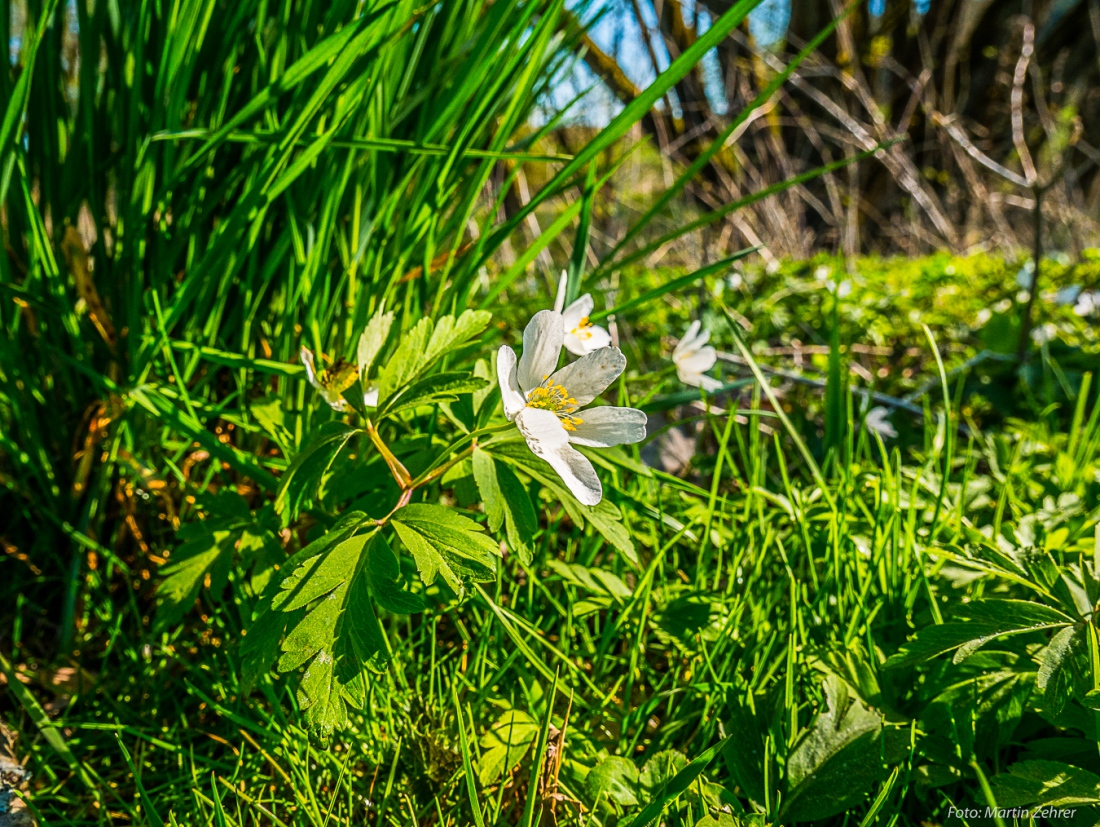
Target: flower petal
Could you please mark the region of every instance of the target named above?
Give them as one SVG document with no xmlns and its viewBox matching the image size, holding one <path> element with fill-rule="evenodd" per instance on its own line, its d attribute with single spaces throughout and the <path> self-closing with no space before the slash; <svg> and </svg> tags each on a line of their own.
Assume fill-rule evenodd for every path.
<svg viewBox="0 0 1100 827">
<path fill-rule="evenodd" d="M 378 406 L 379 396 L 379 389 L 376 387 L 368 387 L 363 394 L 363 401 L 365 406 L 371 408 L 375 408 Z"/>
<path fill-rule="evenodd" d="M 701 324 L 699 320 L 695 320 L 691 324 L 678 343 L 673 352 L 673 359 L 675 360 L 682 356 L 689 354 L 694 349 L 693 342 L 695 337 Z"/>
<path fill-rule="evenodd" d="M 612 347 L 605 347 L 586 355 L 553 374 L 551 380 L 565 388 L 569 395 L 575 399 L 578 406 L 587 405 L 608 387 L 623 371 L 626 365 L 626 358 L 619 349 Z"/>
<path fill-rule="evenodd" d="M 582 454 L 569 445 L 568 435 L 558 417 L 551 411 L 534 408 L 523 408 L 516 421 L 532 452 L 546 461 L 552 467 L 576 498 L 584 505 L 593 506 L 599 503 L 602 498 L 602 486 L 590 461 Z"/>
<path fill-rule="evenodd" d="M 517 358 L 513 348 L 503 344 L 498 351 L 497 366 L 498 382 L 507 419 L 512 422 L 525 405 L 525 398 L 518 385 L 517 378 Z"/>
<path fill-rule="evenodd" d="M 646 436 L 647 417 L 641 410 L 624 407 L 603 406 L 584 411 L 574 431 L 567 433 L 570 443 L 593 447 L 608 447 L 624 444 L 632 444 L 642 441 Z"/>
<path fill-rule="evenodd" d="M 322 390 L 321 386 L 317 378 L 314 358 L 314 354 L 306 346 L 301 346 L 300 351 L 300 359 L 305 368 L 306 372 L 307 378 L 311 386 L 318 390 Z"/>
<path fill-rule="evenodd" d="M 594 326 L 587 326 L 575 332 L 566 332 L 564 340 L 565 348 L 573 355 L 581 356 L 611 345 L 611 335 L 607 330 Z"/>
<path fill-rule="evenodd" d="M 866 415 L 864 421 L 865 427 L 872 431 L 877 433 L 886 438 L 896 438 L 898 434 L 896 430 L 888 419 L 889 413 L 884 406 L 877 406 L 870 409 Z"/>
<path fill-rule="evenodd" d="M 306 370 L 307 378 L 312 387 L 317 390 L 325 401 L 335 410 L 343 412 L 349 409 L 347 401 L 343 399 L 341 392 L 324 387 L 318 379 L 313 353 L 303 345 L 300 349 L 300 358 Z"/>
<path fill-rule="evenodd" d="M 568 275 L 566 270 L 562 270 L 560 278 L 554 306 L 554 311 L 560 313 L 563 311 L 565 298 L 567 289 L 567 285 Z"/>
<path fill-rule="evenodd" d="M 566 308 L 562 313 L 564 321 L 564 327 L 567 332 L 575 330 L 581 323 L 581 322 L 593 312 L 594 306 L 594 300 L 590 294 L 584 294 Z"/>
<path fill-rule="evenodd" d="M 519 389 L 526 393 L 541 384 L 544 379 L 556 369 L 564 337 L 564 323 L 561 313 L 545 310 L 535 314 L 525 329 L 523 337 L 523 353 L 519 360 L 517 376 Z"/>
<path fill-rule="evenodd" d="M 717 352 L 712 346 L 706 346 L 694 352 L 684 355 L 675 361 L 679 371 L 690 373 L 702 373 L 711 369 L 717 361 Z"/>
</svg>

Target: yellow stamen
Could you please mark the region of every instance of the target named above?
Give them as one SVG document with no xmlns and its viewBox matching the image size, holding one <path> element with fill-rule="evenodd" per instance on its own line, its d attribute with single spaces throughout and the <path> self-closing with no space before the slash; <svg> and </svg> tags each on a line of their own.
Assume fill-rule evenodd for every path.
<svg viewBox="0 0 1100 827">
<path fill-rule="evenodd" d="M 355 383 L 357 376 L 357 369 L 355 365 L 351 364 L 340 358 L 335 363 L 331 368 L 319 371 L 317 375 L 318 383 L 324 388 L 341 394 Z"/>
<path fill-rule="evenodd" d="M 579 406 L 578 401 L 570 395 L 564 386 L 551 382 L 546 382 L 533 390 L 527 395 L 527 407 L 547 410 L 556 414 L 566 430 L 575 432 L 577 424 L 583 422 L 579 417 L 571 416 Z"/>
</svg>

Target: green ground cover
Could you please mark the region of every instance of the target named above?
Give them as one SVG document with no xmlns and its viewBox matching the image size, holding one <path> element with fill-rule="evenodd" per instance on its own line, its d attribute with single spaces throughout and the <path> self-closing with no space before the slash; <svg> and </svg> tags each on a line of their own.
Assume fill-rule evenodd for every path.
<svg viewBox="0 0 1100 827">
<path fill-rule="evenodd" d="M 459 596 L 442 581 L 409 587 L 425 607 L 411 616 L 378 611 L 390 650 L 388 664 L 372 672 L 364 705 L 324 738 L 309 729 L 298 670 L 259 673 L 247 687 L 241 631 L 251 626 L 263 567 L 233 566 L 206 580 L 193 607 L 160 594 L 160 622 L 148 619 L 158 578 L 124 577 L 101 559 L 81 577 L 76 648 L 68 664 L 42 662 L 19 630 L 39 625 L 34 594 L 13 601 L 14 641 L 6 668 L 26 681 L 7 710 L 32 774 L 28 804 L 44 823 L 321 824 L 619 823 L 718 824 L 791 823 L 911 824 L 946 820 L 949 807 L 1056 805 L 1078 809 L 1065 823 L 1092 824 L 1100 764 L 1096 743 L 1097 637 L 1090 613 L 1097 598 L 1100 421 L 1088 401 L 1095 326 L 1054 294 L 1063 286 L 1093 284 L 1096 266 L 1044 264 L 1037 324 L 1055 326 L 1017 378 L 997 360 L 972 364 L 983 351 L 1014 352 L 1016 340 L 996 327 L 1019 318 L 1018 262 L 940 257 L 918 261 L 859 261 L 850 272 L 828 260 L 786 265 L 778 272 L 729 270 L 621 313 L 614 319 L 631 365 L 613 392 L 622 404 L 642 404 L 665 429 L 647 445 L 603 452 L 596 467 L 628 533 L 580 522 L 557 489 L 519 470 L 538 521 L 522 555 L 512 545 L 490 578 Z M 287 551 L 304 544 L 373 490 L 386 472 L 363 451 L 333 465 L 317 491 L 307 491 Z M 701 315 L 721 352 L 741 356 L 718 367 L 728 387 L 704 403 L 670 372 L 671 335 Z M 268 506 L 214 480 L 186 516 L 196 548 L 240 514 L 261 535 Z M 549 285 L 534 280 L 481 337 L 468 358 L 486 358 L 551 300 Z M 310 390 L 299 408 L 271 415 L 251 389 L 252 413 L 275 443 L 304 417 L 329 417 L 323 401 Z M 861 427 L 864 387 L 898 399 L 931 386 L 892 415 L 896 438 Z M 416 496 L 461 509 L 477 500 L 471 469 L 460 465 Z M 658 446 L 672 429 L 691 445 L 690 457 L 673 473 L 664 471 Z M 654 272 L 620 280 L 619 305 L 677 274 Z M 757 366 L 820 381 L 745 384 Z M 440 415 L 420 405 L 405 425 L 424 433 Z M 402 553 L 403 580 L 417 583 L 416 564 Z M 475 506 L 460 512 L 480 523 L 487 517 Z M 415 458 L 416 445 L 394 450 Z"/>
</svg>

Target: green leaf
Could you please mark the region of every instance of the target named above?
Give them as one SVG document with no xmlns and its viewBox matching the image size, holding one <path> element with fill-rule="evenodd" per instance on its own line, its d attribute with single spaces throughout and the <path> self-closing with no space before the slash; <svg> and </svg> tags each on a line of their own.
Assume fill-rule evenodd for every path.
<svg viewBox="0 0 1100 827">
<path fill-rule="evenodd" d="M 379 532 L 374 535 L 367 549 L 367 559 L 366 572 L 371 592 L 378 604 L 388 611 L 404 615 L 417 613 L 423 611 L 425 606 L 423 595 L 408 591 L 401 573 L 399 562 L 389 545 L 384 535 Z"/>
<path fill-rule="evenodd" d="M 731 705 L 730 715 L 727 721 L 727 730 L 733 745 L 723 753 L 724 763 L 738 785 L 751 802 L 762 806 L 766 800 L 764 769 L 770 759 L 767 754 L 763 734 L 767 729 L 767 724 L 758 722 L 756 713 L 747 701 L 753 700 L 751 694 L 745 693 L 744 699 L 735 699 Z"/>
<path fill-rule="evenodd" d="M 1043 693 L 1046 706 L 1054 716 L 1060 715 L 1065 706 L 1072 698 L 1079 682 L 1083 681 L 1086 644 L 1086 637 L 1083 626 L 1073 625 L 1059 631 L 1043 651 L 1036 681 L 1037 686 Z"/>
<path fill-rule="evenodd" d="M 483 750 L 480 757 L 478 775 L 482 784 L 486 786 L 495 782 L 518 765 L 530 747 L 538 737 L 540 729 L 539 723 L 526 713 L 518 710 L 510 710 L 502 715 L 482 737 L 480 743 Z"/>
<path fill-rule="evenodd" d="M 293 452 L 294 438 L 286 427 L 284 403 L 279 397 L 272 395 L 252 402 L 249 407 L 250 412 L 265 433 L 273 439 L 284 454 L 288 455 Z"/>
<path fill-rule="evenodd" d="M 293 615 L 272 609 L 268 600 L 261 610 L 256 620 L 249 626 L 240 646 L 241 658 L 241 678 L 242 692 L 247 694 L 262 676 L 268 672 L 279 656 L 280 643 L 288 624 L 298 619 Z"/>
<path fill-rule="evenodd" d="M 571 584 L 587 592 L 588 597 L 573 604 L 574 615 L 579 617 L 594 611 L 609 609 L 613 606 L 622 606 L 632 595 L 632 591 L 622 580 L 612 573 L 596 568 L 587 568 L 578 564 L 570 564 L 554 558 L 546 562 L 549 568 Z"/>
<path fill-rule="evenodd" d="M 427 504 L 414 504 L 402 508 L 391 521 L 398 535 L 415 559 L 423 581 L 427 586 L 434 582 L 437 574 L 441 574 L 449 586 L 460 596 L 464 591 L 463 580 L 486 580 L 492 578 L 499 552 L 498 546 L 484 534 L 481 526 L 445 507 Z"/>
<path fill-rule="evenodd" d="M 578 527 L 583 528 L 587 522 L 610 543 L 632 562 L 637 562 L 637 553 L 630 533 L 623 524 L 620 509 L 606 497 L 593 507 L 580 504 L 546 462 L 532 453 L 521 440 L 491 443 L 487 449 L 494 455 L 515 466 L 550 489 Z"/>
<path fill-rule="evenodd" d="M 621 806 L 632 806 L 639 803 L 636 795 L 639 779 L 638 769 L 628 759 L 618 756 L 609 756 L 593 768 L 586 777 L 584 783 L 586 793 L 595 806 L 604 801 L 611 801 Z"/>
<path fill-rule="evenodd" d="M 1069 807 L 1092 804 L 1100 804 L 1100 777 L 1084 769 L 1057 761 L 1041 760 L 1028 760 L 1018 762 L 1009 767 L 1009 771 L 991 779 L 990 786 L 998 805 L 1002 807 L 1026 807 L 1035 805 L 1046 807 Z"/>
<path fill-rule="evenodd" d="M 347 722 L 347 705 L 362 709 L 367 699 L 366 667 L 380 664 L 387 656 L 385 637 L 374 613 L 364 551 L 373 535 L 362 535 L 339 543 L 327 555 L 312 558 L 294 571 L 281 593 L 293 595 L 282 606 L 298 606 L 305 612 L 286 635 L 281 647 L 283 654 L 276 667 L 282 672 L 292 671 L 308 662 L 296 695 L 307 725 L 325 741 Z M 312 600 L 305 604 L 302 597 L 312 595 Z"/>
<path fill-rule="evenodd" d="M 980 620 L 970 621 L 955 621 L 926 627 L 885 662 L 885 668 L 897 668 L 921 662 L 957 649 L 953 662 L 959 663 L 986 643 L 999 637 L 1063 627 L 1073 622 L 1071 618 L 1058 611 L 1036 603 L 1012 600 L 985 600 L 966 605 L 965 611 Z"/>
<path fill-rule="evenodd" d="M 412 381 L 420 370 L 424 360 L 424 356 L 434 325 L 432 318 L 424 317 L 419 320 L 415 326 L 401 337 L 396 350 L 380 373 L 378 381 L 380 404 L 388 401 L 390 396 Z"/>
<path fill-rule="evenodd" d="M 335 589 L 350 578 L 358 566 L 364 548 L 377 532 L 356 536 L 338 543 L 326 553 L 307 560 L 292 571 L 280 584 L 280 593 L 274 597 L 273 608 L 284 612 L 298 609 Z"/>
<path fill-rule="evenodd" d="M 402 338 L 396 351 L 379 375 L 379 401 L 385 406 L 395 394 L 401 392 L 437 360 L 486 328 L 491 316 L 488 312 L 467 310 L 458 317 L 445 316 L 434 322 L 428 317 L 423 318 Z M 485 387 L 480 384 L 463 393 L 479 390 Z M 453 391 L 450 398 L 458 398 Z"/>
<path fill-rule="evenodd" d="M 670 781 L 689 764 L 688 759 L 683 753 L 671 749 L 656 753 L 645 764 L 640 774 L 640 782 L 650 796 L 662 794 Z"/>
<path fill-rule="evenodd" d="M 365 382 L 376 359 L 387 339 L 395 316 L 393 312 L 383 312 L 379 310 L 372 317 L 361 335 L 357 347 L 357 366 L 360 379 Z"/>
<path fill-rule="evenodd" d="M 848 691 L 847 684 L 831 674 L 825 680 L 826 708 L 819 712 L 812 724 L 795 743 L 787 762 L 788 791 L 779 818 L 794 821 L 817 820 L 841 813 L 859 804 L 883 777 L 880 737 L 882 729 L 881 718 Z"/>
<path fill-rule="evenodd" d="M 380 420 L 405 410 L 424 405 L 456 401 L 461 394 L 473 393 L 486 387 L 486 380 L 473 376 L 467 372 L 447 372 L 432 375 L 413 383 L 403 391 L 389 398 L 378 414 Z"/>
<path fill-rule="evenodd" d="M 211 592 L 218 593 L 224 588 L 235 552 L 235 546 L 243 530 L 242 526 L 227 525 L 224 519 L 208 518 L 181 526 L 177 535 L 183 542 L 173 553 L 169 562 L 161 570 L 163 579 L 157 590 L 157 627 L 164 628 L 178 624 L 194 602 L 209 574 Z"/>
<path fill-rule="evenodd" d="M 538 530 L 538 517 L 527 490 L 509 466 L 495 460 L 483 450 L 475 449 L 472 461 L 474 477 L 486 508 L 490 530 L 497 531 L 504 525 L 509 547 L 519 556 L 524 565 L 529 565 L 533 557 L 533 539 Z"/>
<path fill-rule="evenodd" d="M 341 422 L 329 422 L 322 426 L 317 437 L 310 441 L 295 457 L 281 479 L 275 502 L 275 510 L 280 515 L 283 527 L 288 526 L 311 496 L 318 492 L 324 477 L 341 451 L 359 431 Z"/>
<path fill-rule="evenodd" d="M 678 769 L 673 776 L 665 781 L 662 787 L 630 824 L 630 827 L 645 827 L 658 818 L 667 806 L 681 795 L 698 779 L 718 754 L 731 746 L 731 740 L 727 738 L 711 747 L 696 758 Z M 664 764 L 676 764 L 675 759 L 665 758 Z"/>
<path fill-rule="evenodd" d="M 695 827 L 764 827 L 767 823 L 766 816 L 758 813 L 748 814 L 741 814 L 736 816 L 720 812 L 715 815 L 707 815 L 695 823 Z"/>
<path fill-rule="evenodd" d="M 478 310 L 466 310 L 459 317 L 445 316 L 438 320 L 424 355 L 424 365 L 429 365 L 453 348 L 481 333 L 488 325 L 492 317 L 491 312 Z"/>
</svg>

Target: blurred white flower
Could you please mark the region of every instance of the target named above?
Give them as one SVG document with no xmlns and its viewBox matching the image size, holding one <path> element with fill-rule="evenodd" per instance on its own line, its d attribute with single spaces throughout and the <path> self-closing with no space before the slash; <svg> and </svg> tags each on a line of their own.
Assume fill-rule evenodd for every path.
<svg viewBox="0 0 1100 827">
<path fill-rule="evenodd" d="M 864 419 L 864 426 L 869 430 L 876 433 L 885 438 L 896 438 L 898 434 L 896 430 L 888 419 L 889 414 L 886 406 L 875 406 L 869 410 Z"/>
<path fill-rule="evenodd" d="M 986 307 L 979 310 L 976 316 L 977 325 L 980 327 L 985 325 L 992 317 L 992 310 Z"/>
<path fill-rule="evenodd" d="M 300 349 L 300 357 L 306 371 L 308 381 L 332 408 L 342 412 L 348 410 L 349 406 L 341 394 L 355 383 L 357 376 L 356 367 L 339 357 L 331 368 L 318 371 L 315 366 L 314 353 L 303 345 Z M 375 404 L 377 404 L 377 391 L 375 391 Z"/>
<path fill-rule="evenodd" d="M 1065 306 L 1075 304 L 1082 293 L 1083 288 L 1079 285 L 1072 285 L 1058 290 L 1055 296 L 1055 301 L 1058 306 Z"/>
<path fill-rule="evenodd" d="M 814 275 L 816 280 L 821 281 L 826 281 L 832 273 L 832 268 L 826 265 L 820 265 L 815 270 Z"/>
<path fill-rule="evenodd" d="M 1079 316 L 1086 316 L 1091 315 L 1100 309 L 1100 294 L 1095 291 L 1083 291 L 1077 298 L 1074 308 L 1074 313 Z"/>
<path fill-rule="evenodd" d="M 722 386 L 721 381 L 705 375 L 715 364 L 717 360 L 716 350 L 707 344 L 710 335 L 708 331 L 702 330 L 700 321 L 696 320 L 690 326 L 675 348 L 673 358 L 680 381 L 687 385 L 701 388 L 709 393 Z"/>
<path fill-rule="evenodd" d="M 1047 343 L 1054 339 L 1057 333 L 1057 327 L 1052 323 L 1046 323 L 1031 330 L 1030 336 L 1037 345 L 1042 345 Z"/>
<path fill-rule="evenodd" d="M 581 356 L 611 345 L 611 335 L 606 329 L 591 324 L 589 317 L 594 308 L 594 302 L 590 294 L 585 294 L 572 303 L 568 307 L 564 307 L 568 276 L 564 270 L 560 278 L 554 309 L 563 318 L 564 346 L 573 355 Z"/>
<path fill-rule="evenodd" d="M 516 422 L 531 451 L 548 462 L 578 500 L 585 505 L 594 506 L 602 500 L 602 486 L 590 461 L 572 446 L 607 447 L 638 442 L 645 438 L 647 417 L 643 412 L 632 408 L 604 406 L 582 411 L 622 373 L 626 364 L 625 356 L 615 347 L 603 347 L 588 354 L 559 370 L 555 370 L 566 334 L 562 314 L 555 311 L 539 311 L 531 320 L 524 331 L 522 356 L 518 361 L 513 349 L 505 345 L 500 348 L 497 361 L 498 380 L 507 419 Z"/>
</svg>

